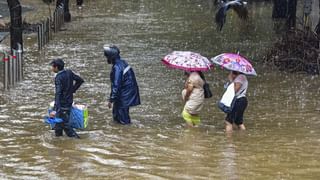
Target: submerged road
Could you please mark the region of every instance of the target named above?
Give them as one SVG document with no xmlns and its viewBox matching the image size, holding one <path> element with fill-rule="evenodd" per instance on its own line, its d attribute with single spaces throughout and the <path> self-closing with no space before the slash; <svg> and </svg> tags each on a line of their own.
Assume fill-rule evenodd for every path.
<svg viewBox="0 0 320 180">
<path fill-rule="evenodd" d="M 250 5 L 250 16 L 255 17 L 244 23 L 234 16 L 230 15 L 223 32 L 218 32 L 213 21 L 214 7 L 211 0 L 169 0 L 155 1 L 137 0 L 133 1 L 121 0 L 92 0 L 86 2 L 82 10 L 78 10 L 72 5 L 73 21 L 65 26 L 66 31 L 60 31 L 42 52 L 38 53 L 35 38 L 26 40 L 25 65 L 25 80 L 8 92 L 0 92 L 0 179 L 180 179 L 253 179 L 318 179 L 320 175 L 320 134 L 319 112 L 315 110 L 319 105 L 319 78 L 304 75 L 282 73 L 260 64 L 260 59 L 274 41 L 274 36 L 271 16 L 272 8 L 270 3 L 261 2 Z M 225 52 L 234 52 L 238 49 L 252 60 L 259 76 L 250 78 L 248 94 L 249 106 L 245 116 L 247 131 L 243 133 L 236 132 L 229 138 L 224 132 L 224 114 L 216 108 L 216 103 L 221 97 L 227 73 L 219 68 L 205 74 L 214 94 L 211 99 L 206 100 L 201 119 L 201 126 L 193 129 L 187 129 L 180 115 L 183 105 L 180 94 L 184 83 L 183 71 L 168 69 L 160 63 L 161 58 L 173 50 L 192 50 L 209 57 Z M 54 86 L 48 63 L 55 57 L 63 57 L 68 67 L 81 75 L 86 82 L 75 95 L 75 101 L 89 105 L 89 128 L 79 132 L 81 139 L 57 138 L 42 121 L 49 104 L 53 99 Z M 111 113 L 106 103 L 110 88 L 109 73 L 111 68 L 103 57 L 103 44 L 117 44 L 121 49 L 121 55 L 134 68 L 140 86 L 142 105 L 131 110 L 133 125 L 123 126 L 113 123 Z"/>
</svg>

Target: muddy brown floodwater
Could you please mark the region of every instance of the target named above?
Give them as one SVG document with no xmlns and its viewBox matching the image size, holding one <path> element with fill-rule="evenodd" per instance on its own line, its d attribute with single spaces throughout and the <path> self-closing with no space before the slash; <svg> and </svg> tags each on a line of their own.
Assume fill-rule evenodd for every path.
<svg viewBox="0 0 320 180">
<path fill-rule="evenodd" d="M 211 1 L 201 0 L 163 0 L 159 1 L 143 0 L 90 0 L 80 12 L 72 5 L 73 21 L 64 27 L 68 30 L 59 32 L 42 53 L 37 53 L 36 38 L 27 39 L 25 80 L 9 92 L 1 92 L 0 121 L 0 179 L 7 179 L 229 179 L 233 180 L 244 179 L 260 180 L 271 179 L 320 179 L 320 145 L 319 78 L 305 75 L 281 73 L 262 66 L 259 61 L 274 41 L 273 26 L 270 18 L 272 10 L 270 3 L 257 3 L 250 5 L 252 18 L 246 23 L 240 22 L 232 12 L 222 32 L 218 32 L 213 22 L 214 7 Z M 191 129 L 186 128 L 180 114 L 183 107 L 180 94 L 184 79 L 183 71 L 168 69 L 160 63 L 161 58 L 173 50 L 190 50 L 198 52 L 209 57 L 228 51 L 234 52 L 239 50 L 253 61 L 259 76 L 249 79 L 249 105 L 245 118 L 247 132 L 234 132 L 230 138 L 226 136 L 223 129 L 224 114 L 219 111 L 215 105 L 221 96 L 227 72 L 218 68 L 206 74 L 214 94 L 213 98 L 207 100 L 203 110 L 201 127 Z M 63 57 L 69 67 L 80 74 L 86 82 L 76 95 L 75 102 L 89 104 L 90 124 L 88 129 L 80 132 L 81 139 L 56 138 L 42 120 L 49 103 L 53 98 L 54 87 L 48 63 L 53 57 Z M 128 61 L 134 69 L 140 86 L 142 101 L 142 105 L 132 109 L 132 126 L 122 126 L 112 122 L 111 112 L 105 105 L 110 86 L 109 77 L 110 67 L 103 56 L 102 48 L 103 44 L 117 44 L 121 49 L 122 57 Z"/>
</svg>

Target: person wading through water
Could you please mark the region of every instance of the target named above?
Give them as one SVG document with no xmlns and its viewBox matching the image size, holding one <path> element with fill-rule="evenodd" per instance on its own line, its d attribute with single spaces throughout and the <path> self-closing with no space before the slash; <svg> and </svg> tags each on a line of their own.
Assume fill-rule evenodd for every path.
<svg viewBox="0 0 320 180">
<path fill-rule="evenodd" d="M 131 120 L 129 114 L 129 107 L 136 106 L 141 104 L 140 100 L 139 89 L 133 69 L 129 66 L 127 62 L 121 59 L 120 54 L 120 50 L 115 46 L 110 46 L 104 45 L 104 55 L 106 56 L 108 64 L 112 64 L 112 69 L 110 74 L 111 86 L 111 91 L 108 104 L 108 107 L 111 108 L 113 107 L 113 120 L 121 124 L 130 124 Z"/>
<path fill-rule="evenodd" d="M 61 123 L 57 123 L 54 128 L 56 136 L 62 136 L 64 131 L 68 137 L 73 137 L 80 138 L 74 130 L 69 124 L 70 114 L 73 102 L 73 95 L 82 84 L 85 81 L 81 77 L 77 75 L 70 70 L 64 70 L 64 61 L 61 59 L 54 59 L 50 64 L 54 73 L 57 73 L 55 79 L 55 98 L 54 111 L 50 113 L 50 117 L 55 117 L 60 118 L 64 121 Z"/>
</svg>

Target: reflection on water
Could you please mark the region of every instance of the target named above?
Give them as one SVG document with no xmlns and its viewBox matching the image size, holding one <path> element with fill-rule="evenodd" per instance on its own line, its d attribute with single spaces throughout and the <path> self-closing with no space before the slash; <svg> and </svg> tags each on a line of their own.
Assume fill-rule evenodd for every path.
<svg viewBox="0 0 320 180">
<path fill-rule="evenodd" d="M 84 9 L 73 12 L 74 16 L 73 22 L 67 25 L 67 31 L 60 32 L 41 54 L 36 54 L 35 40 L 30 40 L 26 56 L 26 80 L 13 90 L 1 94 L 0 117 L 0 158 L 1 164 L 0 177 L 12 179 L 57 179 L 62 178 L 79 179 L 317 179 L 320 175 L 319 150 L 320 138 L 319 107 L 319 78 L 315 77 L 279 73 L 259 64 L 259 60 L 273 40 L 270 3 L 252 3 L 250 14 L 252 18 L 246 23 L 239 21 L 233 13 L 229 14 L 227 23 L 222 32 L 217 32 L 213 20 L 214 8 L 211 1 L 189 0 L 175 0 L 153 1 L 138 0 L 128 1 L 95 0 L 88 1 Z M 227 73 L 218 68 L 212 73 L 206 74 L 214 93 L 214 97 L 206 102 L 202 117 L 202 126 L 194 129 L 186 129 L 180 115 L 183 105 L 180 99 L 180 92 L 183 85 L 183 72 L 166 68 L 160 62 L 161 57 L 173 50 L 193 50 L 208 56 L 212 56 L 225 51 L 234 51 L 239 50 L 253 60 L 260 76 L 249 79 L 249 106 L 245 119 L 248 130 L 243 133 L 235 132 L 231 138 L 225 136 L 223 129 L 224 114 L 219 111 L 215 105 L 221 95 Z M 49 128 L 43 125 L 42 118 L 53 95 L 52 75 L 49 71 L 48 63 L 52 58 L 58 56 L 65 58 L 67 65 L 80 74 L 87 81 L 76 95 L 76 102 L 88 103 L 90 111 L 90 125 L 87 131 L 80 131 L 81 139 L 55 138 Z M 134 67 L 141 90 L 142 105 L 132 109 L 133 124 L 129 126 L 121 126 L 112 122 L 111 111 L 107 108 L 105 103 L 110 86 L 108 77 L 110 69 L 103 56 L 102 49 L 104 43 L 120 45 L 122 56 Z"/>
</svg>

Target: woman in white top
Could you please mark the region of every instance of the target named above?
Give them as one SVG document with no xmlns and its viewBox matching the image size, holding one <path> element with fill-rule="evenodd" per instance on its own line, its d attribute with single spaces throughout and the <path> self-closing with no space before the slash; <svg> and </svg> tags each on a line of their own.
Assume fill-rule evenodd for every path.
<svg viewBox="0 0 320 180">
<path fill-rule="evenodd" d="M 245 130 L 245 127 L 243 123 L 243 116 L 248 104 L 247 97 L 246 99 L 246 94 L 248 86 L 248 82 L 247 77 L 243 74 L 235 71 L 231 71 L 228 77 L 230 81 L 234 83 L 235 91 L 236 95 L 236 99 L 232 112 L 228 114 L 225 120 L 226 126 L 226 132 L 229 132 L 233 130 L 233 124 L 234 124 L 241 130 Z"/>
<path fill-rule="evenodd" d="M 204 103 L 204 91 L 203 87 L 205 82 L 204 81 L 201 77 L 200 74 L 202 72 L 190 72 L 192 73 L 185 72 L 188 77 L 186 81 L 184 90 L 182 92 L 182 99 L 184 100 L 185 104 L 184 109 L 182 113 L 182 115 L 184 119 L 187 123 L 188 125 L 193 126 L 197 125 L 200 123 L 200 119 L 199 115 Z"/>
</svg>

